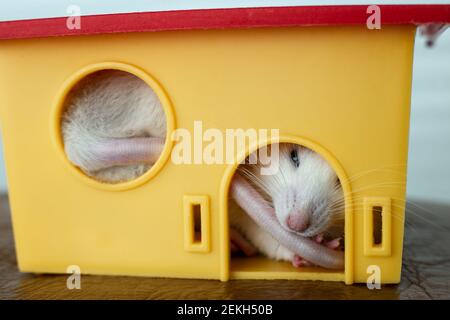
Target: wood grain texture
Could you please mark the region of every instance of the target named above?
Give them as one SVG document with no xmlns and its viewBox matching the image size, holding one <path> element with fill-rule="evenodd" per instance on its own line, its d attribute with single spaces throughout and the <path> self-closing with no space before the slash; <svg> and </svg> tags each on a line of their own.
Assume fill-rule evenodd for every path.
<svg viewBox="0 0 450 320">
<path fill-rule="evenodd" d="M 0 299 L 289 299 L 429 299 L 450 299 L 450 206 L 427 203 L 408 203 L 402 279 L 400 285 L 385 285 L 379 290 L 368 290 L 365 285 L 346 286 L 342 283 L 311 281 L 279 281 L 239 280 L 223 283 L 218 281 L 202 280 L 162 279 L 130 277 L 90 276 L 81 276 L 81 290 L 67 290 L 66 285 L 66 275 L 37 275 L 20 273 L 17 269 L 7 196 L 2 195 L 0 199 Z"/>
</svg>

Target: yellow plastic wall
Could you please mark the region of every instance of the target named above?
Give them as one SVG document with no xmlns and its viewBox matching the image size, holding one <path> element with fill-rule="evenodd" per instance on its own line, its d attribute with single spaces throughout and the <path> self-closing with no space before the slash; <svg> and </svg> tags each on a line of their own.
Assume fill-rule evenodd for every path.
<svg viewBox="0 0 450 320">
<path fill-rule="evenodd" d="M 380 30 L 368 30 L 362 26 L 348 27 L 327 27 L 186 31 L 107 35 L 0 41 L 0 115 L 18 261 L 21 271 L 41 273 L 64 273 L 69 265 L 78 265 L 83 273 L 222 279 L 239 278 L 281 278 L 339 280 L 347 283 L 368 281 L 367 266 L 380 265 L 382 283 L 399 282 L 401 268 L 410 94 L 414 28 L 409 26 L 385 26 Z M 87 178 L 68 164 L 62 151 L 61 138 L 57 135 L 61 102 L 75 80 L 91 71 L 110 67 L 135 72 L 156 89 L 168 114 L 169 133 L 174 128 L 192 129 L 195 120 L 202 120 L 204 128 L 279 128 L 284 140 L 301 142 L 324 154 L 341 177 L 346 193 L 346 273 L 311 270 L 299 271 L 265 261 L 253 261 L 229 271 L 228 230 L 225 199 L 229 180 L 235 168 L 231 165 L 175 165 L 170 161 L 170 145 L 155 169 L 139 180 L 124 185 L 103 187 Z M 365 250 L 367 222 L 364 203 L 376 199 L 390 202 L 390 226 L 389 252 L 378 247 Z M 198 199 L 208 208 L 208 244 L 197 247 L 186 245 L 186 196 Z"/>
</svg>

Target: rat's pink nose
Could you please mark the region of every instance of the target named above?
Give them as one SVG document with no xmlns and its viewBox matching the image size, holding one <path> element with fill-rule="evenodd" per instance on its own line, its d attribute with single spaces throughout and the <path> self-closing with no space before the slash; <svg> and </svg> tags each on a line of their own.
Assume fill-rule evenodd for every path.
<svg viewBox="0 0 450 320">
<path fill-rule="evenodd" d="M 287 220 L 287 225 L 291 230 L 299 232 L 305 231 L 308 228 L 309 224 L 309 218 L 307 214 L 296 212 L 291 212 L 288 217 Z"/>
</svg>

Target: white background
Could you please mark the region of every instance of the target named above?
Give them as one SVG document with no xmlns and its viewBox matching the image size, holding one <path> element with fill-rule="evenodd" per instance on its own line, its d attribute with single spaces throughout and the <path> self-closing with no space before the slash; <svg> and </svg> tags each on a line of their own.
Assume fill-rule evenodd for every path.
<svg viewBox="0 0 450 320">
<path fill-rule="evenodd" d="M 432 49 L 425 48 L 422 38 L 418 37 L 416 41 L 414 64 L 412 105 L 407 190 L 409 198 L 430 200 L 450 203 L 450 29 L 438 39 L 436 47 Z M 183 8 L 204 7 L 206 3 L 211 7 L 237 6 L 274 5 L 274 1 L 217 1 L 213 0 L 205 1 L 154 1 L 140 2 L 139 6 L 128 1 L 118 1 L 110 2 L 101 0 L 93 1 L 89 0 L 75 1 L 58 0 L 56 6 L 44 6 L 43 3 L 48 3 L 53 1 L 37 0 L 29 1 L 17 0 L 13 1 L 0 1 L 0 20 L 9 20 L 33 17 L 58 16 L 64 16 L 68 3 L 80 5 L 84 14 L 157 10 L 163 8 Z M 366 3 L 368 1 L 310 1 L 278 0 L 277 5 L 307 4 Z M 0 191 L 7 191 L 1 144 L 0 146 Z M 373 1 L 373 3 L 428 3 L 423 1 Z M 450 1 L 430 1 L 429 3 L 450 3 Z M 107 9 L 102 8 L 108 2 Z M 32 5 L 25 6 L 26 2 Z"/>
<path fill-rule="evenodd" d="M 449 4 L 450 0 L 384 0 L 380 1 L 372 0 L 277 0 L 153 0 L 141 1 L 119 0 L 9 0 L 2 0 L 0 3 L 0 20 L 11 20 L 66 16 L 66 8 L 72 4 L 80 7 L 82 15 L 117 13 L 147 11 L 156 11 L 190 9 L 215 8 L 244 7 L 271 6 L 316 5 L 379 4 Z"/>
</svg>

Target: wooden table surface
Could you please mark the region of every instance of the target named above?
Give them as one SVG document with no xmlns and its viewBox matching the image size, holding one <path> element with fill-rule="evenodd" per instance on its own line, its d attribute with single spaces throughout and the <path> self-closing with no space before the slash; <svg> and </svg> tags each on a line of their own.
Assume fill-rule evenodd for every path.
<svg viewBox="0 0 450 320">
<path fill-rule="evenodd" d="M 379 290 L 368 290 L 365 285 L 356 285 L 348 286 L 342 283 L 314 281 L 281 281 L 237 280 L 224 283 L 211 280 L 190 280 L 99 276 L 81 276 L 81 290 L 67 290 L 65 275 L 37 275 L 20 273 L 17 269 L 8 203 L 6 195 L 0 195 L 0 299 L 290 299 L 450 299 L 450 206 L 408 201 L 402 277 L 400 285 L 385 285 Z"/>
</svg>

